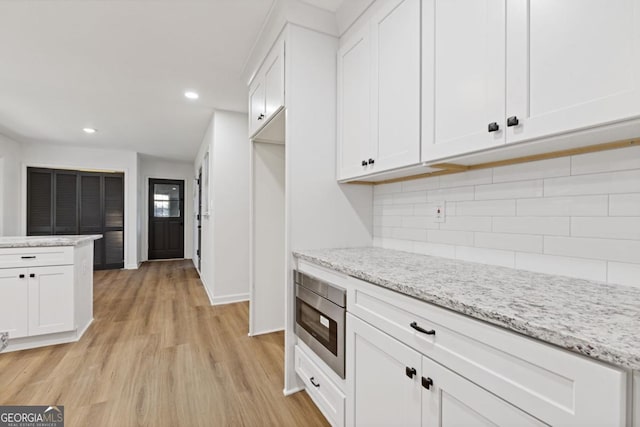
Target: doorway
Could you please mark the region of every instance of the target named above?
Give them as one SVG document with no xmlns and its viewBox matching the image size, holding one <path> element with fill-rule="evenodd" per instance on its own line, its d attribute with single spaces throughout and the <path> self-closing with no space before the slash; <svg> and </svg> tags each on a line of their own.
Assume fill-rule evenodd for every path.
<svg viewBox="0 0 640 427">
<path fill-rule="evenodd" d="M 166 259 L 179 259 L 184 258 L 184 180 L 149 179 L 149 191 L 148 256 L 149 260 Z"/>
</svg>

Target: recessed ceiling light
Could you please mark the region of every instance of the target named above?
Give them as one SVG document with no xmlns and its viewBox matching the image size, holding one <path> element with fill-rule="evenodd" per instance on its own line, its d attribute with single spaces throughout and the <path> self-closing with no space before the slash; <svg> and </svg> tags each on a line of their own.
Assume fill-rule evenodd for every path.
<svg viewBox="0 0 640 427">
<path fill-rule="evenodd" d="M 83 128 L 83 131 L 88 134 L 93 134 L 97 132 L 97 130 L 93 128 L 90 128 L 86 127 L 88 128 Z"/>
<path fill-rule="evenodd" d="M 186 98 L 194 100 L 199 98 L 199 94 L 193 91 L 186 91 L 184 94 L 184 95 Z"/>
</svg>

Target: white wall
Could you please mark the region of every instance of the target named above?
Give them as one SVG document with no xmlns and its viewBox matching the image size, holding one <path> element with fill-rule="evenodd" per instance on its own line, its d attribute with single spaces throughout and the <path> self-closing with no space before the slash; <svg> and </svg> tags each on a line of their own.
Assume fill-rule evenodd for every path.
<svg viewBox="0 0 640 427">
<path fill-rule="evenodd" d="M 59 168 L 90 170 L 103 170 L 123 172 L 125 176 L 125 268 L 134 269 L 138 267 L 138 164 L 137 153 L 131 151 L 98 149 L 94 148 L 51 144 L 53 143 L 23 143 L 22 147 L 21 194 L 26 194 L 26 167 L 36 167 Z M 21 234 L 26 235 L 26 198 L 22 198 L 20 212 Z"/>
<path fill-rule="evenodd" d="M 17 142 L 3 135 L 0 135 L 0 236 L 20 235 L 20 209 L 22 197 L 19 190 L 20 186 L 20 171 L 21 145 Z"/>
<path fill-rule="evenodd" d="M 376 186 L 374 190 L 374 245 L 433 255 L 620 284 L 640 286 L 640 146 L 575 156 Z M 433 218 L 435 207 L 445 201 L 445 223 L 436 223 Z"/>
<path fill-rule="evenodd" d="M 248 123 L 246 114 L 221 111 L 215 111 L 209 127 L 205 135 L 192 171 L 193 176 L 197 175 L 203 161 L 205 153 L 209 151 L 209 185 L 208 189 L 209 215 L 202 218 L 202 262 L 201 277 L 213 305 L 244 300 L 248 299 L 249 279 L 249 153 L 250 144 L 247 135 Z"/>
<path fill-rule="evenodd" d="M 184 206 L 185 210 L 184 215 L 184 257 L 191 260 L 193 253 L 193 222 L 194 218 L 192 198 L 193 196 L 194 178 L 193 163 L 173 161 L 145 155 L 139 155 L 140 164 L 139 165 L 139 205 L 138 209 L 140 213 L 139 221 L 140 225 L 140 236 L 139 249 L 141 262 L 148 260 L 148 222 L 149 214 L 148 210 L 149 178 L 184 180 Z"/>
</svg>

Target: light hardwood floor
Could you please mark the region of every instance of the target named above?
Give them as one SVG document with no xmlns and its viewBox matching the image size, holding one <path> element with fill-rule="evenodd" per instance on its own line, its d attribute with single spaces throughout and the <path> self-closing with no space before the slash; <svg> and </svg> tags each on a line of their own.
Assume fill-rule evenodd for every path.
<svg viewBox="0 0 640 427">
<path fill-rule="evenodd" d="M 172 426 L 323 426 L 327 423 L 304 391 L 288 397 L 283 397 L 283 334 L 277 333 L 251 338 L 247 336 L 248 304 L 242 303 L 211 307 L 191 260 L 144 263 L 139 270 L 95 272 L 94 323 L 79 342 L 19 352 L 0 354 L 0 405 L 16 404 L 65 405 L 66 426 Z"/>
</svg>

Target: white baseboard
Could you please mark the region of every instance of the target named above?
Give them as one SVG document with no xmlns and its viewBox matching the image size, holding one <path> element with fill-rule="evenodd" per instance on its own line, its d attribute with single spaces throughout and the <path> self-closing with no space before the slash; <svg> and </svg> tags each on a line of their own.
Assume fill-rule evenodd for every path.
<svg viewBox="0 0 640 427">
<path fill-rule="evenodd" d="M 125 265 L 125 269 L 130 270 L 137 270 L 139 268 L 140 264 L 138 263 L 134 264 L 129 264 Z"/>
<path fill-rule="evenodd" d="M 268 334 L 277 332 L 284 331 L 284 328 L 274 328 L 274 329 L 259 331 L 250 333 L 249 336 L 255 336 Z"/>
<path fill-rule="evenodd" d="M 212 305 L 221 305 L 240 302 L 247 301 L 249 300 L 249 293 L 241 293 L 239 294 L 234 294 L 222 296 L 217 296 L 219 297 L 214 296 L 212 300 Z"/>
<path fill-rule="evenodd" d="M 77 337 L 76 341 L 80 339 L 88 329 L 90 327 L 94 320 L 94 318 L 91 318 L 90 320 L 81 331 L 77 333 Z"/>
<path fill-rule="evenodd" d="M 208 286 L 203 277 L 201 275 L 200 279 L 202 283 L 209 300 L 210 304 L 210 305 L 214 305 L 214 301 L 213 296 L 210 291 Z"/>
<path fill-rule="evenodd" d="M 297 387 L 290 389 L 284 389 L 283 392 L 284 396 L 289 396 L 291 395 L 299 392 L 305 390 L 305 387 L 301 386 L 303 387 Z"/>
</svg>

